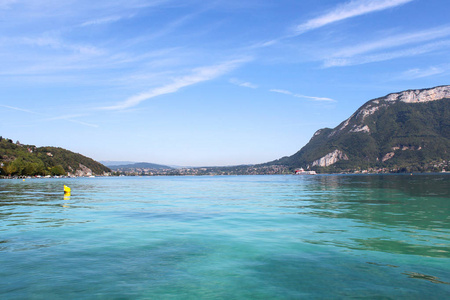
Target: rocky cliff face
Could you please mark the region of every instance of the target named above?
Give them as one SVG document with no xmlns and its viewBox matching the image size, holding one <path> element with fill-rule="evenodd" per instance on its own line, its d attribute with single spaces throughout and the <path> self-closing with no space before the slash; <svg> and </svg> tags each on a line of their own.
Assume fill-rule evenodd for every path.
<svg viewBox="0 0 450 300">
<path fill-rule="evenodd" d="M 408 103 L 419 103 L 440 100 L 446 98 L 450 98 L 450 86 L 440 86 L 435 88 L 420 90 L 410 90 L 399 93 L 393 93 L 386 96 L 385 99 L 387 101 L 400 101 Z"/>
<path fill-rule="evenodd" d="M 332 152 L 331 152 L 317 160 L 315 160 L 312 164 L 312 166 L 317 166 L 326 167 L 336 163 L 337 162 L 341 160 L 348 160 L 348 158 L 346 154 L 341 151 L 336 149 Z"/>
</svg>

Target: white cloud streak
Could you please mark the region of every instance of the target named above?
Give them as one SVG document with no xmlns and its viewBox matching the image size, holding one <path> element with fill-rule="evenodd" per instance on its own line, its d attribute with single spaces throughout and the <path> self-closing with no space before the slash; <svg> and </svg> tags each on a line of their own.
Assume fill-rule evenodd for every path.
<svg viewBox="0 0 450 300">
<path fill-rule="evenodd" d="M 64 42 L 58 39 L 50 37 L 44 37 L 30 38 L 29 37 L 19 38 L 17 41 L 20 43 L 33 46 L 44 47 L 49 47 L 58 50 L 68 50 L 77 53 L 89 55 L 100 55 L 104 54 L 104 51 L 96 47 L 88 45 L 81 45 Z"/>
<path fill-rule="evenodd" d="M 85 122 L 73 119 L 77 117 L 86 116 L 87 115 L 63 115 L 61 116 L 49 118 L 44 119 L 44 121 L 63 120 L 82 125 L 90 127 L 98 128 L 99 126 L 98 125 Z M 9 109 L 24 112 L 31 114 L 42 116 L 48 116 L 45 114 L 36 112 L 26 109 L 5 105 L 0 105 L 0 107 L 8 108 Z"/>
<path fill-rule="evenodd" d="M 268 91 L 278 93 L 289 95 L 293 95 L 293 93 L 289 91 L 285 90 L 277 89 L 272 89 Z"/>
<path fill-rule="evenodd" d="M 433 43 L 430 43 L 412 48 L 410 48 L 389 52 L 379 53 L 370 55 L 351 57 L 333 58 L 324 61 L 323 67 L 327 68 L 332 67 L 338 67 L 358 65 L 376 62 L 386 61 L 394 59 L 407 57 L 411 57 L 428 53 L 442 49 L 450 47 L 450 40 L 446 40 Z"/>
<path fill-rule="evenodd" d="M 170 83 L 153 89 L 147 92 L 141 93 L 131 97 L 122 102 L 112 106 L 99 108 L 105 110 L 124 110 L 136 106 L 142 102 L 155 97 L 176 92 L 180 89 L 189 86 L 214 79 L 222 75 L 231 71 L 250 59 L 242 59 L 240 60 L 234 60 L 223 63 L 222 64 L 194 69 L 192 74 L 177 78 Z"/>
<path fill-rule="evenodd" d="M 257 85 L 249 82 L 246 82 L 236 79 L 237 78 L 233 78 L 229 80 L 229 82 L 235 85 L 248 88 L 257 89 L 258 87 Z"/>
<path fill-rule="evenodd" d="M 20 111 L 32 114 L 42 115 L 44 114 L 39 113 L 29 110 L 16 107 L 5 105 L 0 105 L 0 107 L 8 108 L 8 109 Z"/>
<path fill-rule="evenodd" d="M 85 117 L 88 115 L 84 114 L 74 114 L 72 115 L 63 115 L 46 119 L 46 121 L 64 120 L 70 122 L 83 125 L 90 127 L 96 128 L 100 127 L 98 125 L 81 121 L 73 119 L 76 118 L 81 117 Z"/>
<path fill-rule="evenodd" d="M 438 40 L 450 36 L 450 26 L 445 26 L 409 33 L 391 36 L 377 41 L 356 45 L 352 47 L 347 47 L 337 51 L 330 55 L 325 56 L 323 66 L 324 68 L 357 65 L 375 62 L 385 61 L 399 58 L 416 56 L 450 47 L 450 40 Z M 426 42 L 437 40 L 437 41 L 411 47 L 410 44 L 419 44 Z M 380 52 L 392 48 L 400 48 L 400 49 L 388 52 Z M 405 48 L 406 45 L 410 47 Z"/>
<path fill-rule="evenodd" d="M 111 16 L 109 17 L 101 18 L 87 21 L 81 24 L 80 26 L 84 27 L 87 26 L 99 25 L 116 22 L 124 18 L 125 17 L 117 16 Z"/>
<path fill-rule="evenodd" d="M 66 118 L 68 119 L 64 119 L 64 120 L 74 123 L 90 127 L 94 128 L 98 128 L 99 126 L 95 124 L 85 122 L 77 120 Z"/>
<path fill-rule="evenodd" d="M 414 43 L 418 43 L 422 42 L 429 41 L 440 38 L 450 36 L 450 27 L 440 27 L 427 30 L 411 33 L 399 35 L 392 36 L 378 41 L 362 44 L 351 47 L 345 48 L 332 55 L 335 57 L 349 57 L 374 51 L 381 49 L 387 49 Z"/>
<path fill-rule="evenodd" d="M 418 68 L 414 68 L 406 71 L 401 74 L 397 79 L 410 80 L 422 78 L 429 77 L 436 75 L 444 74 L 450 70 L 450 65 L 446 64 L 448 65 L 432 66 L 422 69 Z"/>
<path fill-rule="evenodd" d="M 271 89 L 268 91 L 273 92 L 283 94 L 298 98 L 302 98 L 309 99 L 315 101 L 319 101 L 336 102 L 336 100 L 330 98 L 322 97 L 307 96 L 299 94 L 297 94 L 287 90 L 277 89 Z"/>
<path fill-rule="evenodd" d="M 276 44 L 282 40 L 295 37 L 309 31 L 326 26 L 333 23 L 355 17 L 375 12 L 384 10 L 405 4 L 415 0 L 353 0 L 338 6 L 333 10 L 294 27 L 291 34 L 270 40 L 256 43 L 250 46 L 249 48 L 264 48 L 272 46 Z"/>
<path fill-rule="evenodd" d="M 295 29 L 295 35 L 299 35 L 305 32 L 325 26 L 336 22 L 355 17 L 391 8 L 408 3 L 414 0 L 354 0 L 339 6 L 332 11 L 316 18 L 310 20 L 302 24 L 298 25 Z"/>
</svg>

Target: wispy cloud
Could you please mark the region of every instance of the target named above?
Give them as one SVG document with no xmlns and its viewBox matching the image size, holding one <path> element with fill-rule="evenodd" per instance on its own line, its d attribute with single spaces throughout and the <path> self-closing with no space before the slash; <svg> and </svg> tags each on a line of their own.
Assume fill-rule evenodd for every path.
<svg viewBox="0 0 450 300">
<path fill-rule="evenodd" d="M 214 79 L 231 71 L 250 59 L 240 59 L 225 62 L 221 64 L 205 67 L 194 69 L 191 74 L 175 79 L 171 83 L 158 87 L 146 92 L 135 95 L 116 105 L 100 108 L 104 110 L 122 110 L 136 106 L 142 102 L 155 97 L 176 92 L 181 88 L 189 86 Z"/>
<path fill-rule="evenodd" d="M 440 27 L 406 34 L 396 35 L 376 41 L 353 46 L 342 49 L 333 54 L 333 57 L 351 57 L 357 55 L 366 53 L 371 52 L 382 49 L 387 49 L 405 45 L 410 44 L 417 44 L 423 42 L 429 41 L 444 37 L 450 36 L 450 26 Z"/>
<path fill-rule="evenodd" d="M 84 114 L 79 114 L 77 115 L 63 115 L 56 117 L 46 118 L 45 121 L 56 121 L 61 120 L 70 122 L 86 126 L 96 128 L 100 127 L 98 125 L 82 121 L 74 119 L 80 117 L 85 117 L 88 115 Z"/>
<path fill-rule="evenodd" d="M 191 21 L 203 12 L 197 12 L 195 13 L 188 14 L 170 22 L 163 28 L 158 32 L 151 36 L 151 38 L 156 38 L 164 36 L 183 26 L 187 23 Z"/>
<path fill-rule="evenodd" d="M 395 51 L 378 53 L 369 55 L 364 55 L 352 57 L 342 57 L 327 59 L 322 66 L 326 68 L 331 67 L 338 67 L 347 66 L 358 65 L 376 62 L 386 61 L 394 59 L 407 57 L 411 57 L 428 53 L 450 47 L 450 40 L 441 41 L 432 43 L 430 43 L 412 48 L 408 48 Z"/>
<path fill-rule="evenodd" d="M 45 120 L 55 120 L 70 119 L 78 117 L 83 117 L 87 115 L 85 114 L 72 114 L 70 115 L 61 115 L 54 117 L 48 118 Z"/>
<path fill-rule="evenodd" d="M 383 10 L 405 4 L 414 0 L 353 0 L 337 7 L 332 11 L 301 24 L 296 27 L 294 33 L 296 35 L 334 23 L 340 21 L 347 19 L 374 12 Z"/>
<path fill-rule="evenodd" d="M 5 105 L 0 105 L 0 107 L 8 108 L 8 109 L 20 111 L 32 114 L 40 115 L 44 115 L 40 113 L 39 113 L 29 110 L 16 107 Z"/>
<path fill-rule="evenodd" d="M 99 126 L 96 124 L 94 124 L 90 123 L 77 120 L 69 118 L 63 118 L 60 120 L 64 120 L 69 122 L 78 124 L 94 128 L 98 128 Z"/>
<path fill-rule="evenodd" d="M 229 82 L 235 85 L 243 87 L 255 89 L 259 87 L 257 85 L 252 83 L 239 80 L 235 78 L 233 78 L 229 80 Z"/>
<path fill-rule="evenodd" d="M 85 114 L 82 115 L 80 114 L 76 115 L 63 115 L 56 117 L 51 117 L 43 119 L 43 121 L 63 120 L 82 125 L 96 128 L 99 127 L 98 125 L 81 121 L 74 119 L 75 118 L 85 116 L 87 115 Z M 43 117 L 47 117 L 48 115 L 26 109 L 11 106 L 5 105 L 0 105 L 0 107 L 8 108 L 9 109 L 24 112 L 31 114 L 38 115 Z"/>
<path fill-rule="evenodd" d="M 402 73 L 397 79 L 410 80 L 428 77 L 445 73 L 449 71 L 450 71 L 450 65 L 446 64 L 445 65 L 435 66 L 431 66 L 427 68 L 416 68 L 410 69 Z"/>
<path fill-rule="evenodd" d="M 124 18 L 125 17 L 119 16 L 108 16 L 110 17 L 106 17 L 97 19 L 90 20 L 83 23 L 80 26 L 84 27 L 87 26 L 99 25 L 116 22 Z"/>
<path fill-rule="evenodd" d="M 295 37 L 309 31 L 326 26 L 333 23 L 355 17 L 375 12 L 384 10 L 405 4 L 415 0 L 351 0 L 352 1 L 339 5 L 332 10 L 315 18 L 309 20 L 296 26 L 292 29 L 290 34 L 269 40 L 259 42 L 255 43 L 249 47 L 250 49 L 257 48 L 266 48 L 277 44 L 283 40 Z"/>
<path fill-rule="evenodd" d="M 321 101 L 336 102 L 336 100 L 330 98 L 322 97 L 307 96 L 299 94 L 297 94 L 287 90 L 277 89 L 271 89 L 268 91 L 273 92 L 283 94 L 291 96 L 298 98 L 303 98 L 312 100 L 317 101 Z"/>
<path fill-rule="evenodd" d="M 188 62 L 188 57 L 193 56 L 190 51 L 179 47 L 161 48 L 140 53 L 135 53 L 126 49 L 103 48 L 87 45 L 81 45 L 53 37 L 42 36 L 40 37 L 0 37 L 0 53 L 2 53 L 2 45 L 7 45 L 6 49 L 16 48 L 28 55 L 19 55 L 11 51 L 3 57 L 0 76 L 6 76 L 20 80 L 31 80 L 50 83 L 68 81 L 92 84 L 103 83 L 109 80 L 113 85 L 121 78 L 131 78 L 135 72 L 141 72 L 147 75 L 154 74 L 169 73 L 179 64 Z M 113 72 L 109 73 L 106 71 L 124 69 L 126 70 L 118 76 Z M 27 48 L 22 45 L 31 46 Z"/>
<path fill-rule="evenodd" d="M 291 92 L 286 90 L 276 89 L 272 89 L 268 91 L 272 92 L 288 95 L 292 95 L 293 97 L 294 93 Z"/>
<path fill-rule="evenodd" d="M 82 45 L 65 42 L 59 39 L 52 37 L 48 37 L 44 36 L 42 37 L 37 37 L 33 38 L 27 37 L 19 38 L 16 40 L 20 43 L 29 45 L 33 46 L 44 47 L 49 47 L 58 50 L 68 50 L 77 53 L 91 55 L 99 55 L 104 54 L 104 51 L 96 47 L 88 45 Z"/>
</svg>

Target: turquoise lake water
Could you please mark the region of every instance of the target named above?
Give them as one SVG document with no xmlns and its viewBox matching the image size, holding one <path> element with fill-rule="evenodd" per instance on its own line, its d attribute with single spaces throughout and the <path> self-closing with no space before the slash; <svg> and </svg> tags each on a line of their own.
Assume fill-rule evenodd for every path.
<svg viewBox="0 0 450 300">
<path fill-rule="evenodd" d="M 143 177 L 0 180 L 0 299 L 331 299 L 361 298 L 392 299 L 450 299 L 450 175 L 428 175 L 318 176 L 230 176 L 198 177 Z M 63 197 L 63 184 L 70 186 L 73 192 L 69 198 Z"/>
</svg>

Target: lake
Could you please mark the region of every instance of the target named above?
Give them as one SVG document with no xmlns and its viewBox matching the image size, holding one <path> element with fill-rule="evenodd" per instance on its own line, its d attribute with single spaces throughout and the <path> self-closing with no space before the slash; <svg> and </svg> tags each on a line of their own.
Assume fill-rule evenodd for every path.
<svg viewBox="0 0 450 300">
<path fill-rule="evenodd" d="M 383 175 L 249 176 L 148 177 L 0 180 L 0 298 L 5 299 L 323 299 L 366 298 L 389 299 L 448 299 L 450 294 L 450 174 L 430 175 Z M 63 197 L 64 183 L 73 189 L 70 197 Z"/>
</svg>

